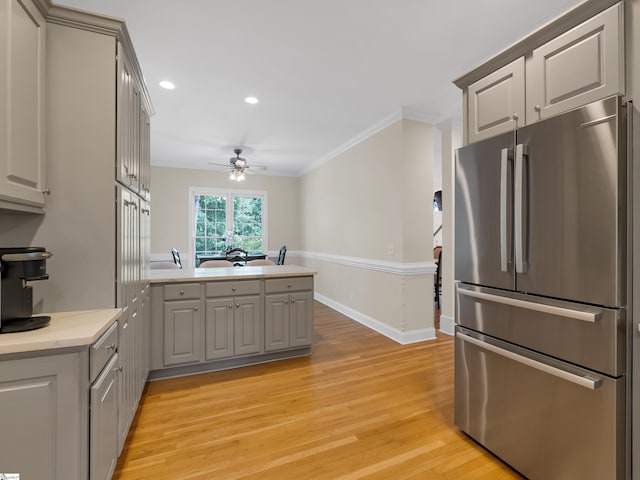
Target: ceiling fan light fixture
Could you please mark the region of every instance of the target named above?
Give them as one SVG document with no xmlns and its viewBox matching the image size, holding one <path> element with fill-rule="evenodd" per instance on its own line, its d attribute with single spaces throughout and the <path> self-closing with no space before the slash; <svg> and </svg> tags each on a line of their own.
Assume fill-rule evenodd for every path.
<svg viewBox="0 0 640 480">
<path fill-rule="evenodd" d="M 239 183 L 240 182 L 245 180 L 245 175 L 243 171 L 240 171 L 237 175 L 236 179 Z"/>
<path fill-rule="evenodd" d="M 236 180 L 237 178 L 237 172 L 235 170 L 230 172 L 230 177 L 229 175 L 230 180 Z"/>
<path fill-rule="evenodd" d="M 259 99 L 253 96 L 249 96 L 245 98 L 244 101 L 249 104 L 255 104 L 259 103 Z"/>
<path fill-rule="evenodd" d="M 241 168 L 246 166 L 246 160 L 243 158 L 238 157 L 235 161 L 235 166 Z"/>
</svg>

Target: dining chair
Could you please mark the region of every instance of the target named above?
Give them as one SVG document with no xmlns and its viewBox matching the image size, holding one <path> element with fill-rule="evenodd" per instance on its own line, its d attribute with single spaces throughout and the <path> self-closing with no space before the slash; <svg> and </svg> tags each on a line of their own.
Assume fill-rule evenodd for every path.
<svg viewBox="0 0 640 480">
<path fill-rule="evenodd" d="M 178 267 L 180 269 L 182 269 L 183 268 L 179 251 L 175 248 L 172 248 L 171 251 L 174 262 Z"/>
<path fill-rule="evenodd" d="M 276 265 L 276 263 L 271 260 L 267 259 L 255 259 L 253 260 L 249 260 L 246 265 L 249 266 L 267 266 Z"/>
<path fill-rule="evenodd" d="M 173 262 L 153 262 L 149 265 L 151 270 L 162 269 L 179 269 L 179 268 L 177 264 Z"/>
<path fill-rule="evenodd" d="M 226 260 L 231 262 L 235 266 L 245 266 L 247 262 L 247 256 L 248 252 L 241 248 L 234 248 L 227 251 L 226 254 Z"/>
<path fill-rule="evenodd" d="M 199 266 L 199 268 L 206 268 L 227 267 L 234 267 L 233 263 L 227 260 L 209 260 L 202 262 Z"/>
<path fill-rule="evenodd" d="M 277 261 L 277 265 L 284 265 L 285 257 L 287 248 L 286 245 L 283 245 L 280 250 L 279 253 Z"/>
</svg>

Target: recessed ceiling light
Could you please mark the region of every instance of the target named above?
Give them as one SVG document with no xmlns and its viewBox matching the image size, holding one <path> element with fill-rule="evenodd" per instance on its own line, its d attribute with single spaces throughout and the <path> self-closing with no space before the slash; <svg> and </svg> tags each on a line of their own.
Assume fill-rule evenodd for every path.
<svg viewBox="0 0 640 480">
<path fill-rule="evenodd" d="M 251 104 L 257 104 L 259 101 L 256 97 L 250 96 L 244 99 L 245 102 Z"/>
<path fill-rule="evenodd" d="M 165 81 L 158 82 L 160 86 L 165 89 L 171 90 L 175 89 L 175 85 L 172 82 L 168 81 L 165 80 Z"/>
</svg>

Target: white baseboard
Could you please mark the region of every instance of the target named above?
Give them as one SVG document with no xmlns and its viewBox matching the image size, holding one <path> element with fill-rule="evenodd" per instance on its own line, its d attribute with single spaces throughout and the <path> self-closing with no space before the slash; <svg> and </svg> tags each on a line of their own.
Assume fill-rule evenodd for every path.
<svg viewBox="0 0 640 480">
<path fill-rule="evenodd" d="M 435 328 L 431 327 L 423 329 L 404 332 L 389 326 L 375 319 L 353 309 L 337 302 L 316 292 L 313 297 L 320 302 L 343 314 L 369 328 L 403 345 L 436 339 Z"/>
<path fill-rule="evenodd" d="M 445 334 L 450 335 L 454 335 L 455 331 L 455 319 L 449 316 L 441 315 L 440 318 L 440 331 Z"/>
</svg>

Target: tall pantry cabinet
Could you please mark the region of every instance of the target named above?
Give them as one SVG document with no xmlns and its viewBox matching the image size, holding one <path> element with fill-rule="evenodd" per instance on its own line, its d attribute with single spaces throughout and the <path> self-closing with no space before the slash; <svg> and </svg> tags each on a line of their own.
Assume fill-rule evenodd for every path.
<svg viewBox="0 0 640 480">
<path fill-rule="evenodd" d="M 118 355 L 120 364 L 118 424 L 120 450 L 125 440 L 147 377 L 149 366 L 148 342 L 150 334 L 149 286 L 143 277 L 149 262 L 149 184 L 149 118 L 153 112 L 139 66 L 124 23 L 120 20 L 52 5 L 47 14 L 45 95 L 47 185 L 50 191 L 34 244 L 41 244 L 54 254 L 46 264 L 50 279 L 34 285 L 36 306 L 42 311 L 61 311 L 121 307 L 124 313 L 119 321 Z"/>
</svg>

